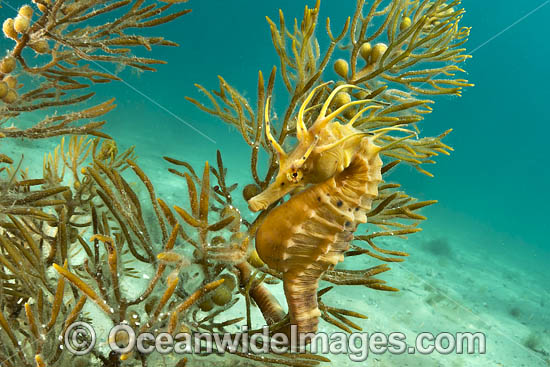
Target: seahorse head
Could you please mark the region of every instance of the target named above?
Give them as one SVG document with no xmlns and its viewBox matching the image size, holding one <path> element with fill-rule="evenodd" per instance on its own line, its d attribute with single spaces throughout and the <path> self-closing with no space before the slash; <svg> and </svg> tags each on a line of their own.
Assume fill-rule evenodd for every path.
<svg viewBox="0 0 550 367">
<path fill-rule="evenodd" d="M 364 108 L 358 113 L 345 125 L 333 120 L 349 107 L 358 104 L 365 104 L 365 100 L 352 101 L 327 114 L 328 109 L 333 99 L 338 92 L 346 88 L 358 88 L 352 85 L 342 85 L 334 89 L 322 106 L 320 113 L 311 127 L 307 130 L 304 120 L 304 114 L 307 106 L 313 97 L 317 89 L 327 85 L 323 84 L 314 89 L 305 100 L 298 111 L 296 126 L 296 135 L 298 142 L 290 153 L 286 153 L 270 133 L 269 112 L 269 98 L 267 101 L 265 110 L 266 136 L 277 153 L 279 166 L 278 174 L 275 179 L 265 190 L 248 201 L 249 206 L 252 211 L 258 211 L 264 209 L 285 195 L 311 184 L 322 182 L 345 169 L 350 163 L 353 156 L 360 147 L 360 142 L 367 134 L 354 129 L 353 124 L 365 110 L 380 107 L 373 105 Z"/>
</svg>

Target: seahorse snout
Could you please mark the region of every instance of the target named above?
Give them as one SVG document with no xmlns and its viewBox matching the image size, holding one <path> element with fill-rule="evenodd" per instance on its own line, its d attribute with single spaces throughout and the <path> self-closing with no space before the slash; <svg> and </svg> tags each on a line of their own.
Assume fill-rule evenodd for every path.
<svg viewBox="0 0 550 367">
<path fill-rule="evenodd" d="M 251 198 L 248 202 L 249 207 L 251 211 L 255 212 L 266 209 L 269 206 L 290 192 L 294 189 L 300 185 L 289 183 L 281 173 L 276 178 L 274 182 L 267 187 L 264 191 L 257 195 Z"/>
<path fill-rule="evenodd" d="M 249 209 L 254 212 L 255 212 L 266 209 L 269 205 L 266 201 L 261 199 L 260 196 L 261 194 L 252 198 L 248 201 Z"/>
</svg>

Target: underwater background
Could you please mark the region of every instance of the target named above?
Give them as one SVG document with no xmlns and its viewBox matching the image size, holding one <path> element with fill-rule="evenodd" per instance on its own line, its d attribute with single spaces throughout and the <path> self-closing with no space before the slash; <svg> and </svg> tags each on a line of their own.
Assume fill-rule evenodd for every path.
<svg viewBox="0 0 550 367">
<path fill-rule="evenodd" d="M 384 366 L 548 366 L 550 355 L 550 244 L 548 238 L 550 194 L 550 171 L 548 167 L 548 136 L 550 132 L 549 96 L 550 70 L 548 63 L 550 55 L 547 26 L 550 15 L 550 2 L 537 0 L 511 1 L 485 1 L 463 0 L 462 5 L 467 11 L 460 25 L 473 27 L 467 48 L 474 57 L 461 66 L 475 87 L 465 88 L 462 97 L 435 96 L 434 112 L 418 125 L 424 135 L 437 135 L 451 127 L 453 131 L 444 141 L 455 149 L 450 157 L 438 157 L 436 165 L 429 169 L 436 177 L 430 178 L 406 167 L 398 168 L 389 178 L 401 183 L 411 196 L 424 200 L 437 199 L 439 203 L 423 210 L 428 219 L 422 225 L 424 231 L 401 244 L 410 256 L 404 263 L 390 265 L 394 269 L 382 277 L 402 292 L 394 294 L 371 291 L 348 293 L 341 289 L 342 302 L 362 302 L 369 317 L 360 324 L 365 331 L 481 331 L 487 334 L 487 355 L 373 356 L 361 365 Z M 259 68 L 266 74 L 278 63 L 265 17 L 276 18 L 280 7 L 288 19 L 302 16 L 304 4 L 315 5 L 310 1 L 283 0 L 197 1 L 187 3 L 193 11 L 181 19 L 152 30 L 180 44 L 180 48 L 156 48 L 155 57 L 169 61 L 153 74 L 138 75 L 130 70 L 118 71 L 124 82 L 96 86 L 97 101 L 115 96 L 118 108 L 108 114 L 105 131 L 113 136 L 122 147 L 136 145 L 141 164 L 156 186 L 159 196 L 173 202 L 184 197 L 182 182 L 168 174 L 162 156 L 184 159 L 200 167 L 204 160 L 215 161 L 216 150 L 223 152 L 230 182 L 238 182 L 241 188 L 252 180 L 249 174 L 249 149 L 237 130 L 203 112 L 183 98 L 188 96 L 205 101 L 193 84 L 199 83 L 208 89 L 217 87 L 220 74 L 246 97 L 254 98 Z M 321 4 L 321 19 L 330 16 L 333 29 L 339 29 L 355 7 L 355 1 L 325 1 Z M 273 111 L 284 111 L 286 93 L 278 93 Z M 336 358 L 335 366 L 353 364 L 346 357 Z M 326 44 L 327 38 L 320 26 L 317 36 Z M 0 11 L 4 18 L 13 10 L 5 6 Z M 240 198 L 240 211 L 247 213 L 246 203 Z M 31 142 L 38 147 L 59 142 Z M 279 78 L 275 93 L 284 89 Z M 17 153 L 22 147 L 15 146 L 7 153 Z M 12 45 L 2 39 L 4 49 Z"/>
</svg>

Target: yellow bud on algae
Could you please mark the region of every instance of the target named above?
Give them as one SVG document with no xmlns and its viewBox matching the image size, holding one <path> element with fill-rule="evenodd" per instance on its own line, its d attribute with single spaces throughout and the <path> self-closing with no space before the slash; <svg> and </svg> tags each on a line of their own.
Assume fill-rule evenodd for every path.
<svg viewBox="0 0 550 367">
<path fill-rule="evenodd" d="M 33 10 L 31 6 L 27 5 L 24 5 L 19 9 L 18 14 L 22 16 L 30 19 L 31 18 L 33 14 Z"/>
<path fill-rule="evenodd" d="M 349 70 L 349 66 L 347 61 L 343 59 L 339 59 L 335 61 L 334 65 L 334 69 L 337 74 L 343 78 L 347 79 L 348 74 Z"/>
<path fill-rule="evenodd" d="M 7 83 L 6 83 L 2 81 L 0 83 L 0 98 L 4 98 L 8 92 L 9 89 Z"/>
<path fill-rule="evenodd" d="M 5 77 L 4 76 L 3 80 L 8 86 L 10 88 L 16 88 L 17 84 L 17 79 L 14 77 L 10 75 L 9 75 Z"/>
<path fill-rule="evenodd" d="M 226 287 L 230 290 L 232 291 L 236 286 L 236 281 L 235 277 L 229 274 L 225 274 L 221 275 L 221 277 L 225 281 L 221 284 Z"/>
<path fill-rule="evenodd" d="M 259 186 L 255 184 L 248 184 L 243 188 L 243 192 L 242 193 L 245 200 L 248 201 L 253 197 L 257 195 L 261 192 L 261 190 Z"/>
<path fill-rule="evenodd" d="M 28 18 L 24 16 L 19 15 L 15 18 L 14 23 L 14 28 L 18 33 L 22 33 L 26 32 L 29 28 L 30 24 L 30 18 Z"/>
<path fill-rule="evenodd" d="M 10 89 L 7 93 L 2 99 L 5 103 L 10 104 L 15 102 L 16 101 L 18 96 L 16 91 L 12 89 Z"/>
<path fill-rule="evenodd" d="M 333 106 L 337 108 L 347 103 L 351 102 L 351 96 L 346 92 L 340 92 L 338 93 L 337 93 L 333 100 Z"/>
<path fill-rule="evenodd" d="M 366 43 L 364 43 L 360 48 L 359 53 L 367 63 L 372 50 L 372 45 L 368 42 Z"/>
<path fill-rule="evenodd" d="M 11 73 L 15 68 L 16 66 L 16 61 L 14 57 L 12 56 L 6 56 L 2 61 L 0 65 L 0 71 L 5 74 Z"/>
<path fill-rule="evenodd" d="M 14 24 L 14 20 L 11 18 L 7 18 L 3 23 L 3 31 L 5 36 L 9 38 L 16 39 L 17 39 L 17 32 L 15 31 Z"/>
<path fill-rule="evenodd" d="M 49 46 L 46 40 L 39 40 L 29 44 L 30 47 L 36 52 L 41 54 L 46 53 L 49 51 Z"/>
<path fill-rule="evenodd" d="M 351 119 L 358 113 L 358 109 L 356 107 L 353 107 L 346 109 L 343 114 L 346 119 Z"/>
<path fill-rule="evenodd" d="M 408 17 L 404 17 L 401 22 L 400 25 L 400 31 L 402 31 L 410 27 L 412 23 L 412 20 Z"/>
<path fill-rule="evenodd" d="M 217 288 L 212 296 L 212 300 L 216 305 L 221 306 L 225 305 L 226 304 L 231 301 L 232 297 L 232 294 L 230 290 L 222 284 L 222 285 Z"/>
<path fill-rule="evenodd" d="M 37 5 L 38 9 L 43 13 L 45 13 L 47 9 L 47 6 L 43 4 L 51 4 L 51 1 L 49 0 L 44 0 L 39 3 L 35 0 L 32 0 L 33 3 Z"/>
<path fill-rule="evenodd" d="M 214 303 L 209 299 L 206 300 L 199 304 L 199 307 L 202 311 L 207 312 L 213 309 L 214 307 Z"/>
<path fill-rule="evenodd" d="M 371 53 L 370 64 L 372 64 L 379 61 L 380 59 L 384 54 L 388 48 L 387 44 L 382 43 L 378 43 L 373 48 Z"/>
</svg>

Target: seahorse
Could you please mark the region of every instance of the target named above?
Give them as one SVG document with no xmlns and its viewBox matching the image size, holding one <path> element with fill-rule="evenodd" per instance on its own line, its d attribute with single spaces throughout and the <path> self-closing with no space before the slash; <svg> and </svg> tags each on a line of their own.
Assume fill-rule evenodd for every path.
<svg viewBox="0 0 550 367">
<path fill-rule="evenodd" d="M 341 262 L 358 225 L 367 221 L 366 213 L 371 210 L 371 204 L 378 194 L 378 186 L 382 179 L 381 171 L 382 163 L 379 153 L 383 148 L 373 143 L 388 128 L 369 133 L 354 129 L 353 124 L 366 110 L 381 108 L 374 103 L 362 109 L 344 125 L 334 119 L 345 110 L 354 105 L 368 102 L 364 100 L 348 102 L 333 112 L 326 114 L 337 93 L 346 88 L 358 88 L 351 85 L 343 85 L 335 88 L 324 103 L 315 122 L 307 129 L 304 122 L 304 113 L 316 90 L 311 92 L 300 107 L 297 115 L 296 132 L 298 143 L 288 155 L 271 135 L 269 121 L 269 99 L 265 110 L 266 136 L 277 153 L 279 168 L 276 178 L 265 190 L 248 201 L 251 211 L 263 210 L 287 194 L 291 194 L 291 198 L 270 211 L 256 232 L 256 249 L 259 256 L 269 267 L 282 273 L 284 290 L 289 309 L 290 323 L 296 325 L 300 334 L 316 332 L 320 313 L 317 301 L 318 282 L 324 272 Z"/>
</svg>

